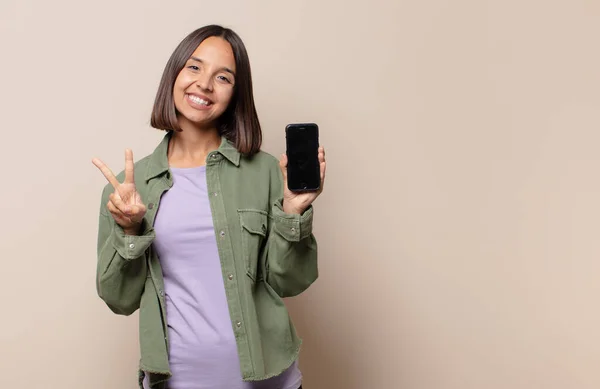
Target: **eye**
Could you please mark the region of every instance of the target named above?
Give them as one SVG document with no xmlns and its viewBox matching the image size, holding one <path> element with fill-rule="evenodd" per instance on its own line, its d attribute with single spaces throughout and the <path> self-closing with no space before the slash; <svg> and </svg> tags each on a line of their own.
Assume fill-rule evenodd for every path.
<svg viewBox="0 0 600 389">
<path fill-rule="evenodd" d="M 219 80 L 227 83 L 231 83 L 230 79 L 225 76 L 221 75 L 216 77 L 218 78 L 216 79 L 220 79 Z"/>
<path fill-rule="evenodd" d="M 192 70 L 197 71 L 199 70 L 199 67 L 195 65 L 192 65 L 187 67 Z"/>
</svg>

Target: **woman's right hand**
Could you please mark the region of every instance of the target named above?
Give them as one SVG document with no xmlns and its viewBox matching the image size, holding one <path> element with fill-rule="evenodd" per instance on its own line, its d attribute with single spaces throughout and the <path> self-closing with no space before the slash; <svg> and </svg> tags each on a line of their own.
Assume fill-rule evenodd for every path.
<svg viewBox="0 0 600 389">
<path fill-rule="evenodd" d="M 126 234 L 131 235 L 138 235 L 141 224 L 146 211 L 146 207 L 143 203 L 140 194 L 137 192 L 134 179 L 134 171 L 133 152 L 128 148 L 125 152 L 125 178 L 123 183 L 119 183 L 116 177 L 113 173 L 101 160 L 94 158 L 92 162 L 102 173 L 115 190 L 110 194 L 107 208 L 118 225 L 122 227 Z"/>
</svg>

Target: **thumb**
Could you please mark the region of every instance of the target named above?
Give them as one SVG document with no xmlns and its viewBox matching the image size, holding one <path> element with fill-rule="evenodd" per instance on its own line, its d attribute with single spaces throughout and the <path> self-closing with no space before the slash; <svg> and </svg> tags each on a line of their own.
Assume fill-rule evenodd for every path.
<svg viewBox="0 0 600 389">
<path fill-rule="evenodd" d="M 286 154 L 282 154 L 279 163 L 279 165 L 281 169 L 284 181 L 285 182 L 287 182 L 287 167 L 288 161 L 287 156 Z"/>
</svg>

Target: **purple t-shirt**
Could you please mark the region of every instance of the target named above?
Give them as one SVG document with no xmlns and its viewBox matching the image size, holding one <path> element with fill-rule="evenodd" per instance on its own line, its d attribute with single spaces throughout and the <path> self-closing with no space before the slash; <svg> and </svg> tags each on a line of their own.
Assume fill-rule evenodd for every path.
<svg viewBox="0 0 600 389">
<path fill-rule="evenodd" d="M 169 362 L 173 375 L 169 382 L 169 389 L 296 389 L 300 386 L 302 377 L 296 362 L 281 375 L 264 381 L 254 382 L 243 382 L 241 375 L 236 343 L 229 313 L 207 189 L 205 166 L 191 168 L 171 168 L 174 183 L 171 189 L 162 196 L 155 221 L 156 238 L 153 243 L 159 257 L 163 273 L 169 341 Z"/>
</svg>

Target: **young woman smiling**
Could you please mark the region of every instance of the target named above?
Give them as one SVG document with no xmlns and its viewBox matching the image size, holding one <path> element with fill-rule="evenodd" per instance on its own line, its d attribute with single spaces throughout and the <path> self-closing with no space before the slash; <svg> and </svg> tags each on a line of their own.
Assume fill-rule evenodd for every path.
<svg viewBox="0 0 600 389">
<path fill-rule="evenodd" d="M 109 182 L 103 190 L 99 219 L 97 285 L 98 294 L 116 314 L 129 315 L 139 309 L 140 359 L 139 385 L 148 389 L 299 389 L 302 379 L 297 360 L 301 343 L 282 299 L 300 294 L 317 279 L 317 244 L 312 232 L 313 202 L 322 191 L 295 193 L 287 189 L 286 176 L 287 158 L 283 154 L 279 160 L 260 150 L 262 137 L 253 97 L 250 63 L 244 44 L 236 32 L 212 24 L 192 32 L 176 48 L 166 65 L 158 90 L 151 118 L 151 126 L 167 132 L 153 153 L 134 163 L 132 150 L 125 150 L 125 170 L 116 175 L 99 159 L 92 160 Z M 319 148 L 322 185 L 325 177 L 325 152 Z"/>
</svg>

